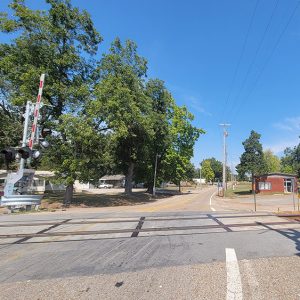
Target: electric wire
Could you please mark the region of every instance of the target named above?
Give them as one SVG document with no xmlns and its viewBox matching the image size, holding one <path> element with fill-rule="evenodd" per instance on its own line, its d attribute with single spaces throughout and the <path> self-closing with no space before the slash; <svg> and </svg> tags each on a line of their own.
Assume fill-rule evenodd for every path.
<svg viewBox="0 0 300 300">
<path fill-rule="evenodd" d="M 274 6 L 270 17 L 264 31 L 262 36 L 257 47 L 251 63 L 250 63 L 245 76 L 243 80 L 237 95 L 232 103 L 231 107 L 229 111 L 229 112 L 233 111 L 234 108 L 238 99 L 239 99 L 247 81 L 250 74 L 257 58 L 258 54 L 259 53 L 261 49 L 268 32 L 278 6 L 279 0 L 277 0 Z"/>
<path fill-rule="evenodd" d="M 300 1 L 298 1 L 288 19 L 285 25 L 279 35 L 277 40 L 276 41 L 270 54 L 265 61 L 265 62 L 259 72 L 253 85 L 252 84 L 252 88 L 248 94 L 243 102 L 239 102 L 239 105 L 234 116 L 232 120 L 234 122 L 235 119 L 242 106 L 242 104 L 245 104 L 248 100 L 254 91 L 262 75 L 270 61 L 274 54 L 283 36 L 291 22 L 300 4 Z"/>
<path fill-rule="evenodd" d="M 250 33 L 256 13 L 258 5 L 260 1 L 261 0 L 257 0 L 252 14 L 251 17 L 250 21 L 246 34 L 242 48 L 242 50 L 239 57 L 234 73 L 230 86 L 225 102 L 223 108 L 223 110 L 221 115 L 221 119 L 223 120 L 226 108 L 232 93 L 233 87 L 236 80 L 237 75 L 242 59 L 243 58 Z"/>
</svg>

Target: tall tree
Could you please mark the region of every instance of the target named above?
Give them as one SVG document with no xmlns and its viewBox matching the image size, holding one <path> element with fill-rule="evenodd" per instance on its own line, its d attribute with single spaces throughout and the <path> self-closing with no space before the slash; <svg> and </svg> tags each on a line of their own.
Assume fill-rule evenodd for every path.
<svg viewBox="0 0 300 300">
<path fill-rule="evenodd" d="M 202 163 L 207 160 L 208 161 L 210 162 L 210 165 L 214 173 L 214 179 L 217 180 L 222 180 L 223 171 L 223 167 L 222 162 L 218 161 L 216 158 L 212 157 L 213 158 L 208 158 L 202 161 Z"/>
<path fill-rule="evenodd" d="M 0 21 L 0 30 L 5 33 L 16 33 L 17 37 L 9 44 L 0 44 L 0 74 L 3 82 L 11 87 L 7 92 L 7 96 L 11 102 L 22 105 L 29 99 L 34 100 L 37 92 L 36 84 L 41 73 L 46 73 L 46 83 L 42 98 L 52 105 L 50 113 L 58 118 L 63 112 L 71 109 L 75 110 L 90 94 L 91 75 L 95 71 L 92 56 L 96 54 L 98 46 L 102 39 L 96 30 L 88 13 L 77 8 L 73 8 L 69 0 L 45 0 L 50 6 L 49 11 L 32 10 L 25 6 L 25 0 L 15 0 L 9 5 L 13 11 L 13 17 L 9 18 L 6 14 L 2 14 Z"/>
<path fill-rule="evenodd" d="M 4 33 L 13 33 L 18 36 L 9 44 L 0 44 L 0 89 L 5 91 L 6 103 L 11 103 L 23 106 L 28 99 L 34 101 L 37 91 L 37 83 L 41 73 L 46 73 L 46 82 L 43 94 L 43 101 L 49 104 L 44 121 L 51 125 L 55 131 L 60 131 L 63 120 L 59 117 L 65 112 L 77 114 L 83 109 L 85 102 L 89 99 L 95 79 L 95 66 L 93 58 L 102 39 L 96 30 L 88 13 L 72 6 L 70 0 L 45 0 L 50 7 L 47 11 L 32 10 L 26 6 L 24 0 L 13 0 L 10 6 L 14 15 L 10 17 L 6 14 L 0 14 L 0 30 Z M 75 179 L 68 181 L 68 189 L 72 189 L 72 185 Z M 67 142 L 64 134 L 60 134 L 61 138 Z"/>
<path fill-rule="evenodd" d="M 164 171 L 163 175 L 164 181 L 172 181 L 178 185 L 180 191 L 180 181 L 188 179 L 192 176 L 190 159 L 192 158 L 193 154 L 194 145 L 199 136 L 205 132 L 202 129 L 195 127 L 192 123 L 194 116 L 189 112 L 185 106 L 181 107 L 174 105 L 174 110 L 172 119 L 170 120 L 171 124 L 170 133 L 172 140 L 170 146 L 167 150 L 165 158 L 163 162 L 162 161 Z"/>
<path fill-rule="evenodd" d="M 206 182 L 208 182 L 212 181 L 215 177 L 214 171 L 213 170 L 211 166 L 211 162 L 208 158 L 207 160 L 205 160 L 201 163 L 202 167 L 202 172 L 203 176 L 206 180 Z"/>
<path fill-rule="evenodd" d="M 109 147 L 110 139 L 109 134 L 104 134 L 93 122 L 92 118 L 82 114 L 75 116 L 70 114 L 66 114 L 60 117 L 60 121 L 58 126 L 59 134 L 48 138 L 51 146 L 44 152 L 42 163 L 42 167 L 55 171 L 56 181 L 66 185 L 65 204 L 70 203 L 73 195 L 73 184 L 76 179 L 82 182 L 99 183 L 99 179 L 107 173 L 110 169 L 111 163 L 111 159 L 109 151 Z"/>
<path fill-rule="evenodd" d="M 115 163 L 117 170 L 125 174 L 126 178 L 125 183 L 125 192 L 129 194 L 132 192 L 132 184 L 135 168 L 138 161 L 142 160 L 144 154 L 146 150 L 146 145 L 149 138 L 153 133 L 150 124 L 149 113 L 151 110 L 151 102 L 144 92 L 144 79 L 146 75 L 147 65 L 146 60 L 138 55 L 136 43 L 128 40 L 124 46 L 118 38 L 112 44 L 109 53 L 104 55 L 100 63 L 99 70 L 101 79 L 96 88 L 96 99 L 91 103 L 90 110 L 99 121 L 105 123 L 111 132 L 114 148 L 113 148 Z"/>
<path fill-rule="evenodd" d="M 256 132 L 252 130 L 248 139 L 247 139 L 242 143 L 243 145 L 245 150 L 240 159 L 240 163 L 236 168 L 238 172 L 240 177 L 244 177 L 246 173 L 250 174 L 253 177 L 262 173 L 265 172 L 265 164 L 263 154 L 263 149 L 260 140 L 261 135 Z"/>
<path fill-rule="evenodd" d="M 274 155 L 272 151 L 268 149 L 264 151 L 264 161 L 266 168 L 266 172 L 268 173 L 275 172 L 279 172 L 281 168 L 281 166 L 280 159 L 275 155 Z"/>
<path fill-rule="evenodd" d="M 162 180 L 162 171 L 161 173 L 162 161 L 164 160 L 167 150 L 170 146 L 172 141 L 170 133 L 170 120 L 171 120 L 175 103 L 171 95 L 167 90 L 164 84 L 164 82 L 158 79 L 150 79 L 146 84 L 145 89 L 145 93 L 151 104 L 151 109 L 149 112 L 148 118 L 150 118 L 149 126 L 151 127 L 151 134 L 147 140 L 146 151 L 145 151 L 141 161 L 138 162 L 135 175 L 135 181 L 141 182 L 145 182 L 148 188 L 149 193 L 153 193 L 153 185 L 155 165 L 157 161 L 157 175 L 156 177 L 158 182 Z"/>
<path fill-rule="evenodd" d="M 292 147 L 294 148 L 289 148 L 289 147 L 284 150 L 284 155 L 281 159 L 281 171 L 285 172 L 286 173 L 294 173 L 298 174 L 298 177 L 300 177 L 300 144 L 299 142 L 298 146 Z"/>
</svg>

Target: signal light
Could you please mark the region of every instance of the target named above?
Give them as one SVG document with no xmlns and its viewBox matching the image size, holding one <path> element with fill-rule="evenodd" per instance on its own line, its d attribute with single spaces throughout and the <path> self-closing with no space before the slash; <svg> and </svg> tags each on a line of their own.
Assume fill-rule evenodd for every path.
<svg viewBox="0 0 300 300">
<path fill-rule="evenodd" d="M 43 127 L 41 131 L 41 135 L 43 138 L 47 137 L 47 136 L 52 134 L 52 130 L 48 128 Z"/>
<path fill-rule="evenodd" d="M 40 154 L 41 154 L 40 151 L 36 150 L 35 149 L 32 153 L 32 157 L 35 159 L 39 158 Z"/>
<path fill-rule="evenodd" d="M 49 147 L 49 142 L 45 140 L 41 142 L 42 147 L 47 148 Z"/>
<path fill-rule="evenodd" d="M 27 159 L 32 156 L 32 150 L 28 147 L 23 147 L 19 149 L 18 148 L 18 152 L 21 156 L 21 158 L 26 159 Z"/>
</svg>

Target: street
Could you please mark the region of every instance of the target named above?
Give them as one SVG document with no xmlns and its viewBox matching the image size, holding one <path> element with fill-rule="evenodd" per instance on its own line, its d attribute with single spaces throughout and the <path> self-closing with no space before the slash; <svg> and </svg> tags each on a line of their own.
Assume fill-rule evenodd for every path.
<svg viewBox="0 0 300 300">
<path fill-rule="evenodd" d="M 0 217 L 1 234 L 0 247 L 1 259 L 0 263 L 1 299 L 202 299 L 300 299 L 299 281 L 300 227 L 299 223 L 264 212 L 254 213 L 204 210 L 194 211 L 197 205 L 207 209 L 210 205 L 210 195 L 214 192 L 214 188 L 208 188 L 180 203 L 180 196 L 172 203 L 172 199 L 132 207 L 123 212 L 121 207 L 118 213 L 100 209 L 96 212 L 61 212 L 36 214 L 4 215 Z M 178 204 L 178 211 L 172 211 Z"/>
</svg>

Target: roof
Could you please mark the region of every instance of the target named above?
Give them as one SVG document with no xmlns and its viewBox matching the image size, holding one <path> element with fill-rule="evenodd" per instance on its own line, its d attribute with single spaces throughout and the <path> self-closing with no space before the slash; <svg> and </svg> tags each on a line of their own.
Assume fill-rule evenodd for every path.
<svg viewBox="0 0 300 300">
<path fill-rule="evenodd" d="M 52 177 L 56 174 L 54 172 L 50 171 L 39 170 L 35 170 L 34 175 L 38 177 Z M 7 170 L 0 170 L 0 177 L 6 177 L 7 175 Z"/>
<path fill-rule="evenodd" d="M 117 181 L 118 180 L 123 180 L 125 179 L 125 175 L 119 174 L 115 175 L 106 175 L 99 179 L 102 180 L 113 180 Z"/>
<path fill-rule="evenodd" d="M 297 175 L 295 174 L 290 174 L 279 172 L 271 172 L 273 173 L 268 173 L 260 175 L 254 176 L 257 177 L 267 177 L 267 176 L 269 177 L 274 176 L 289 177 L 297 177 Z"/>
</svg>

